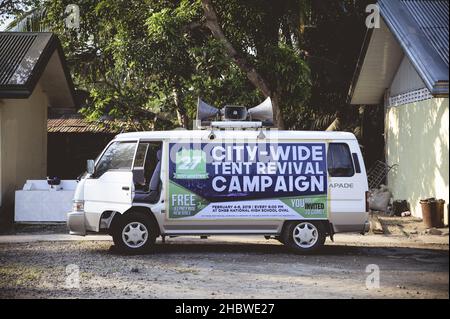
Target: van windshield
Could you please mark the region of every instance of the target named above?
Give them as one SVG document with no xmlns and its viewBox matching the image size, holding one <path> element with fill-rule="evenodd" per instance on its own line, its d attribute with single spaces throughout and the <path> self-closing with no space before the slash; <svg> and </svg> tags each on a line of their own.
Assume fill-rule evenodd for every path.
<svg viewBox="0 0 450 319">
<path fill-rule="evenodd" d="M 115 142 L 110 145 L 99 160 L 96 167 L 95 174 L 96 176 L 100 176 L 109 170 L 118 169 L 131 169 L 132 164 L 135 150 L 137 142 Z"/>
</svg>

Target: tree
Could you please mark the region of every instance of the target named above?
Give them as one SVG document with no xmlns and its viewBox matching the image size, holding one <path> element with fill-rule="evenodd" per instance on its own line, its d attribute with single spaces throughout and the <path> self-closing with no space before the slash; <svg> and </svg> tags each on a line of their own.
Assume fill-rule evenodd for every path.
<svg viewBox="0 0 450 319">
<path fill-rule="evenodd" d="M 38 0 L 0 0 L 0 24 L 4 23 L 7 19 L 12 17 L 21 16 L 25 13 L 30 10 L 37 5 Z"/>
<path fill-rule="evenodd" d="M 245 72 L 249 80 L 254 86 L 260 90 L 265 97 L 270 97 L 272 93 L 267 83 L 251 64 L 240 54 L 236 50 L 224 33 L 218 19 L 217 14 L 210 0 L 202 0 L 202 4 L 205 15 L 206 21 L 205 25 L 210 29 L 213 36 L 222 43 L 227 54 L 243 72 Z M 276 120 L 279 125 L 282 125 L 282 119 L 277 99 L 274 99 L 274 111 Z"/>
<path fill-rule="evenodd" d="M 208 0 L 130 0 L 91 0 L 75 1 L 80 7 L 81 18 L 79 30 L 68 30 L 64 24 L 64 8 L 74 0 L 50 0 L 45 2 L 46 25 L 59 35 L 77 86 L 90 92 L 90 100 L 83 112 L 89 118 L 95 119 L 105 115 L 124 118 L 134 123 L 137 129 L 146 129 L 161 125 L 157 118 L 168 118 L 179 126 L 188 127 L 194 117 L 197 97 L 202 97 L 210 104 L 220 106 L 231 103 L 250 106 L 258 104 L 266 96 L 272 96 L 278 128 L 297 129 L 326 129 L 333 121 L 343 129 L 354 129 L 358 122 L 358 111 L 347 106 L 346 97 L 364 34 L 365 5 L 370 1 L 283 0 L 275 2 L 271 0 L 224 1 Z"/>
<path fill-rule="evenodd" d="M 299 49 L 292 40 L 299 35 L 291 31 L 289 22 L 296 21 L 295 24 L 299 23 L 299 14 L 301 9 L 298 5 L 300 1 L 282 1 L 278 4 L 271 1 L 250 1 L 243 3 L 236 1 L 231 1 L 222 9 L 227 13 L 222 16 L 227 17 L 231 15 L 231 19 L 225 22 L 232 25 L 230 36 L 226 35 L 222 27 L 215 8 L 211 0 L 201 0 L 206 20 L 205 24 L 210 30 L 213 36 L 222 43 L 226 53 L 247 77 L 250 82 L 266 97 L 271 97 L 274 109 L 275 120 L 278 128 L 282 129 L 285 127 L 281 105 L 301 107 L 309 96 L 309 70 L 299 53 Z M 236 50 L 236 45 L 232 43 L 233 34 L 238 41 L 237 45 L 241 50 Z M 243 52 L 250 52 L 253 58 Z M 243 31 L 243 35 L 238 34 Z"/>
<path fill-rule="evenodd" d="M 311 124 L 304 129 L 355 130 L 359 125 L 359 113 L 357 108 L 348 105 L 348 92 L 366 31 L 365 20 L 366 16 L 365 9 L 367 5 L 375 1 L 363 0 L 356 1 L 350 0 L 334 1 L 316 0 L 311 2 L 312 17 L 311 22 L 312 26 L 303 31 L 303 45 L 308 54 L 308 63 L 311 68 L 312 91 L 309 105 Z"/>
<path fill-rule="evenodd" d="M 291 40 L 297 37 L 296 28 L 288 25 L 296 21 L 298 5 L 296 1 L 288 1 L 278 9 L 271 1 L 231 1 L 226 3 L 216 2 L 214 9 L 216 21 L 224 21 L 223 39 L 211 31 L 211 16 L 199 0 L 159 1 L 155 0 L 133 1 L 109 0 L 98 1 L 90 0 L 78 1 L 81 17 L 80 30 L 68 30 L 64 24 L 64 8 L 74 1 L 62 0 L 51 0 L 44 3 L 46 14 L 45 22 L 51 30 L 59 35 L 77 86 L 90 92 L 90 102 L 83 112 L 90 118 L 98 118 L 105 115 L 127 118 L 134 122 L 144 111 L 151 111 L 167 118 L 176 119 L 179 125 L 187 127 L 194 114 L 197 97 L 202 96 L 212 104 L 221 106 L 228 103 L 256 105 L 266 96 L 271 96 L 275 105 L 275 112 L 279 126 L 283 127 L 282 113 L 304 107 L 309 94 L 309 70 L 297 45 Z M 229 47 L 224 39 L 235 49 L 236 54 L 230 56 Z M 142 129 L 151 124 L 151 119 Z"/>
</svg>

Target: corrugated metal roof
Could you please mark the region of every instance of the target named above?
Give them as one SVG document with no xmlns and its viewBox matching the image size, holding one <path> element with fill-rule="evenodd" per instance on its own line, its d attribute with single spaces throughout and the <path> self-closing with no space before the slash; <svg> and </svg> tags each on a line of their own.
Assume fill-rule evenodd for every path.
<svg viewBox="0 0 450 319">
<path fill-rule="evenodd" d="M 59 106 L 64 99 L 63 104 L 73 107 L 75 103 L 73 93 L 73 83 L 66 64 L 62 48 L 58 39 L 54 34 L 47 32 L 0 32 L 0 98 L 12 99 L 19 98 L 28 98 L 32 93 L 38 81 L 47 74 L 50 74 L 43 83 L 43 88 L 46 92 L 51 106 Z M 46 68 L 52 63 L 57 63 L 58 58 L 60 63 L 57 67 Z"/>
<path fill-rule="evenodd" d="M 449 73 L 448 56 L 444 58 L 443 55 L 448 54 L 448 14 L 448 2 L 441 0 L 379 0 L 380 13 L 395 36 L 406 54 L 428 88 L 433 95 L 438 96 L 444 96 L 448 95 Z"/>
<path fill-rule="evenodd" d="M 8 85 L 10 80 L 14 75 L 17 69 L 35 40 L 37 36 L 34 34 L 8 33 L 0 34 L 0 85 Z"/>
<path fill-rule="evenodd" d="M 447 65 L 449 65 L 449 4 L 448 0 L 443 1 L 441 0 L 402 0 L 402 2 L 407 8 L 416 22 L 427 38 L 432 46 Z"/>
<path fill-rule="evenodd" d="M 382 18 L 397 42 L 400 46 L 402 51 L 409 60 L 432 95 L 436 97 L 448 97 L 449 91 L 449 8 L 448 0 L 378 0 L 378 4 Z M 371 47 L 372 40 L 379 33 L 379 29 L 369 29 L 361 53 L 349 93 L 349 100 L 351 104 L 380 104 L 386 88 L 393 82 L 387 75 L 374 72 L 363 72 L 367 65 L 375 65 L 379 57 L 389 58 L 392 63 L 392 48 L 388 48 L 388 43 L 384 46 Z M 368 94 L 360 90 L 370 87 L 372 83 L 384 81 L 385 85 L 376 87 Z M 379 96 L 379 101 L 372 99 L 374 95 Z M 381 64 L 378 68 L 385 68 L 387 64 Z M 368 51 L 370 46 L 372 51 Z M 398 68 L 399 65 L 393 67 Z"/>
<path fill-rule="evenodd" d="M 114 120 L 92 121 L 88 121 L 78 114 L 72 114 L 68 115 L 64 115 L 59 118 L 51 118 L 47 120 L 47 131 L 50 133 L 104 133 L 115 134 L 119 133 L 123 131 L 127 131 L 128 125 L 124 122 Z"/>
</svg>

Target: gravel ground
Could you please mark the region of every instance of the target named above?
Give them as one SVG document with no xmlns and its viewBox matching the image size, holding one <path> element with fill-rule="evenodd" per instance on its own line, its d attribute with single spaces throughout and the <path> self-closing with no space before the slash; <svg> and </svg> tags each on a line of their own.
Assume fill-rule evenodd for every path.
<svg viewBox="0 0 450 319">
<path fill-rule="evenodd" d="M 370 236 L 376 239 L 361 244 L 337 242 L 328 244 L 318 255 L 304 256 L 292 254 L 275 240 L 268 241 L 258 238 L 247 239 L 214 237 L 209 240 L 182 238 L 169 239 L 167 243 L 158 243 L 152 254 L 141 256 L 125 256 L 115 253 L 111 241 L 94 241 L 7 243 L 0 243 L 0 298 L 202 298 L 445 298 L 449 299 L 449 262 L 448 245 L 429 244 L 416 241 L 410 242 L 405 239 L 377 241 L 375 236 Z M 371 264 L 378 265 L 380 272 L 380 287 L 366 287 L 367 272 L 366 267 Z"/>
</svg>

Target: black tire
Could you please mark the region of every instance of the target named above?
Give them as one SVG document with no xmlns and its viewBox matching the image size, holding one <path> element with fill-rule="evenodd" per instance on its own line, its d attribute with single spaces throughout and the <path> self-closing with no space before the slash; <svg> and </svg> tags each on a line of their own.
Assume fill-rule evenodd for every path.
<svg viewBox="0 0 450 319">
<path fill-rule="evenodd" d="M 282 236 L 277 236 L 274 238 L 282 244 L 285 244 L 284 239 L 284 237 Z"/>
<path fill-rule="evenodd" d="M 117 251 L 127 254 L 142 254 L 150 252 L 152 247 L 154 246 L 157 235 L 157 230 L 150 216 L 142 212 L 133 212 L 133 211 L 119 217 L 120 218 L 112 231 L 113 240 Z M 144 235 L 145 231 L 147 235 Z"/>
<path fill-rule="evenodd" d="M 282 236 L 282 242 L 292 250 L 295 252 L 302 254 L 308 254 L 316 252 L 324 245 L 326 238 L 326 233 L 325 228 L 322 222 L 318 221 L 308 221 L 304 220 L 300 221 L 291 222 L 285 227 Z M 294 239 L 294 234 L 299 235 L 299 231 L 302 229 L 306 229 L 312 234 L 312 238 L 310 241 L 308 236 L 304 240 L 306 241 L 301 242 L 301 238 L 297 236 L 297 239 Z"/>
</svg>

